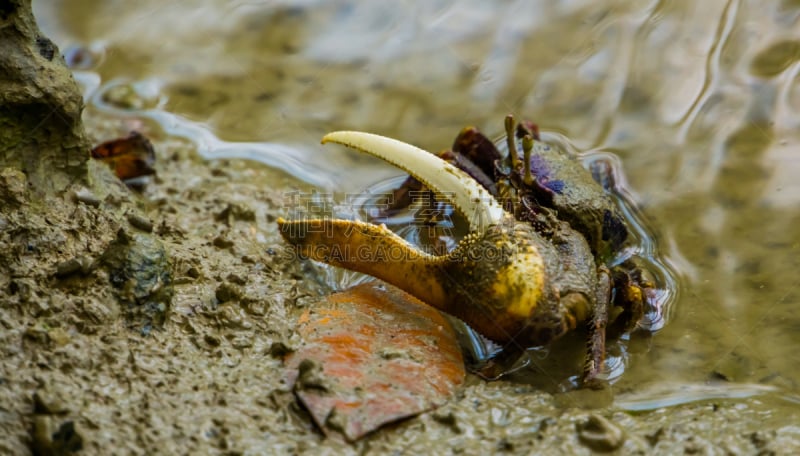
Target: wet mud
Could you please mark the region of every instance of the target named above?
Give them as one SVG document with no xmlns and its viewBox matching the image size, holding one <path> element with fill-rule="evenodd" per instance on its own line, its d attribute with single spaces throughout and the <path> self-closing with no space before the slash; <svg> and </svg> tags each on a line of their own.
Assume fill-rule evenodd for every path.
<svg viewBox="0 0 800 456">
<path fill-rule="evenodd" d="M 128 189 L 102 167 L 90 163 L 92 181 L 55 196 L 33 197 L 27 177 L 10 168 L 0 170 L 0 451 L 4 454 L 266 454 L 523 454 L 531 452 L 576 454 L 609 451 L 619 454 L 794 454 L 800 452 L 800 407 L 797 392 L 797 256 L 796 113 L 796 2 L 675 2 L 640 11 L 623 1 L 615 9 L 595 3 L 542 13 L 471 4 L 429 29 L 397 15 L 398 30 L 415 30 L 401 50 L 391 27 L 372 56 L 343 36 L 371 36 L 347 12 L 358 11 L 374 19 L 370 27 L 382 31 L 384 10 L 332 2 L 325 8 L 280 8 L 234 12 L 224 20 L 175 21 L 187 14 L 179 7 L 140 3 L 126 16 L 89 2 L 82 11 L 38 3 L 55 41 L 89 42 L 84 50 L 62 46 L 76 67 L 100 70 L 80 77 L 85 89 L 122 87 L 91 99 L 84 116 L 93 145 L 139 130 L 154 141 L 156 173 L 140 193 Z M 324 131 L 353 127 L 407 139 L 431 149 L 443 146 L 466 122 L 488 127 L 510 111 L 538 120 L 556 140 L 569 136 L 579 150 L 615 154 L 621 159 L 635 197 L 672 265 L 681 273 L 679 296 L 652 339 L 628 341 L 623 376 L 606 390 L 573 390 L 562 381 L 575 366 L 567 357 L 551 356 L 509 381 L 485 382 L 471 375 L 452 399 L 438 409 L 384 428 L 353 444 L 323 436 L 284 382 L 282 357 L 301 343 L 294 327 L 298 315 L 328 292 L 331 272 L 286 256 L 275 222 L 284 213 L 285 193 L 342 184 L 342 191 L 357 191 L 387 176 L 387 170 L 345 155 L 319 155 L 314 145 Z M 220 138 L 292 144 L 311 168 L 298 168 L 291 155 L 268 155 L 265 167 L 254 160 L 222 159 L 202 146 L 207 130 L 173 128 L 175 120 L 156 108 L 212 123 Z M 115 115 L 101 103 L 146 111 L 146 115 Z M 393 7 L 412 18 L 440 13 L 443 5 L 432 1 L 422 15 Z M 212 37 L 221 47 L 197 45 L 196 34 Z M 167 101 L 153 88 L 152 75 L 160 76 Z M 326 27 L 325 16 L 340 13 L 335 29 Z M 497 23 L 527 16 L 553 20 Z M 504 41 L 498 29 L 522 37 Z M 452 25 L 469 24 L 471 35 Z M 341 51 L 331 65 L 332 45 Z"/>
</svg>

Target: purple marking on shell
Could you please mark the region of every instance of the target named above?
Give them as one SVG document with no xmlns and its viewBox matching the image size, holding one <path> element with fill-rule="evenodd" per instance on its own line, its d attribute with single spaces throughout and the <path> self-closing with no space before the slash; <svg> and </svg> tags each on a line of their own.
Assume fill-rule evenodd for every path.
<svg viewBox="0 0 800 456">
<path fill-rule="evenodd" d="M 563 192 L 565 185 L 564 181 L 560 180 L 547 180 L 541 184 L 548 189 L 556 193 L 560 194 Z"/>
<path fill-rule="evenodd" d="M 557 179 L 551 180 L 551 169 L 546 160 L 542 157 L 537 155 L 533 155 L 530 160 L 531 164 L 531 172 L 536 178 L 538 185 L 543 188 L 552 192 L 559 194 L 563 192 L 565 185 L 564 181 Z"/>
</svg>

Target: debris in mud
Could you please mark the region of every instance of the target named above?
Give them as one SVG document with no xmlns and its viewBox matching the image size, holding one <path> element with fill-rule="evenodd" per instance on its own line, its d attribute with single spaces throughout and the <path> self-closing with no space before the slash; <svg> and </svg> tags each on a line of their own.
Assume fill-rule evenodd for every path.
<svg viewBox="0 0 800 456">
<path fill-rule="evenodd" d="M 31 433 L 31 448 L 34 455 L 52 456 L 67 455 L 75 453 L 83 448 L 83 437 L 76 429 L 75 423 L 66 417 L 70 411 L 57 395 L 45 389 L 34 392 L 32 399 L 34 407 L 33 411 L 34 415 Z"/>
<path fill-rule="evenodd" d="M 68 407 L 64 404 L 57 394 L 53 394 L 52 392 L 44 390 L 34 392 L 33 397 L 32 397 L 34 405 L 34 414 L 43 414 L 48 415 L 68 413 L 69 411 Z"/>
<path fill-rule="evenodd" d="M 93 262 L 88 258 L 84 256 L 79 256 L 61 262 L 56 265 L 55 277 L 62 279 L 73 275 L 79 273 L 82 275 L 88 274 L 91 270 L 93 266 Z"/>
<path fill-rule="evenodd" d="M 437 311 L 394 287 L 373 282 L 357 286 L 332 295 L 310 307 L 300 318 L 298 331 L 305 343 L 286 357 L 286 380 L 326 436 L 338 431 L 349 441 L 354 441 L 388 423 L 415 415 L 443 404 L 463 382 L 465 375 L 463 361 L 452 327 Z M 392 331 L 380 330 L 391 320 Z"/>
<path fill-rule="evenodd" d="M 127 215 L 127 219 L 131 226 L 147 233 L 151 233 L 153 230 L 153 225 L 151 220 L 139 214 L 135 213 L 130 213 Z"/>
<path fill-rule="evenodd" d="M 92 149 L 92 157 L 105 163 L 114 171 L 118 178 L 128 183 L 138 183 L 138 181 L 130 182 L 132 180 L 155 174 L 154 164 L 155 160 L 155 153 L 151 142 L 139 132 L 133 131 L 128 136 L 102 143 Z"/>
<path fill-rule="evenodd" d="M 84 45 L 76 44 L 66 48 L 64 52 L 64 57 L 66 65 L 71 69 L 76 70 L 89 70 L 95 68 L 101 64 L 104 58 L 104 50 L 101 46 L 95 45 Z"/>
<path fill-rule="evenodd" d="M 146 333 L 152 325 L 161 326 L 169 310 L 173 294 L 171 267 L 165 247 L 155 236 L 141 233 L 128 234 L 124 229 L 119 229 L 116 240 L 110 244 L 99 261 L 109 269 L 111 284 L 118 290 L 117 295 L 121 303 L 126 306 L 129 325 L 139 327 Z"/>
<path fill-rule="evenodd" d="M 136 84 L 130 83 L 122 83 L 110 87 L 102 93 L 102 101 L 118 109 L 127 110 L 138 110 L 152 109 L 158 106 L 159 99 L 157 95 L 144 93 Z"/>
<path fill-rule="evenodd" d="M 591 450 L 599 452 L 608 452 L 613 451 L 621 447 L 625 440 L 625 435 L 618 425 L 608 419 L 596 414 L 593 414 L 588 417 L 587 421 L 575 424 L 579 440 Z"/>
<path fill-rule="evenodd" d="M 32 433 L 32 450 L 35 455 L 48 456 L 59 456 L 73 454 L 79 451 L 83 448 L 83 438 L 80 433 L 76 430 L 74 422 L 70 420 L 64 421 L 58 424 L 59 420 L 56 416 L 38 415 L 34 417 Z"/>
</svg>

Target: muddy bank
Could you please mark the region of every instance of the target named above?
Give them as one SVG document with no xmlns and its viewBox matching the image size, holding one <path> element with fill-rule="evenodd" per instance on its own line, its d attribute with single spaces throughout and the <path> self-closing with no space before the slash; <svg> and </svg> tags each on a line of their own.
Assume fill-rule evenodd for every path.
<svg viewBox="0 0 800 456">
<path fill-rule="evenodd" d="M 292 179 L 264 167 L 240 161 L 201 162 L 187 145 L 155 133 L 159 175 L 142 194 L 131 193 L 104 171 L 107 192 L 87 189 L 93 196 L 70 194 L 31 206 L 20 174 L 4 171 L 2 217 L 0 290 L 3 362 L 0 368 L 2 452 L 28 454 L 42 426 L 48 426 L 50 439 L 78 438 L 86 454 L 267 453 L 341 452 L 462 453 L 549 451 L 576 453 L 620 445 L 625 452 L 782 452 L 798 448 L 797 412 L 772 399 L 719 400 L 631 414 L 611 407 L 592 409 L 592 405 L 609 405 L 606 392 L 575 392 L 553 396 L 529 386 L 503 382 L 486 383 L 473 377 L 451 402 L 438 410 L 398 424 L 353 445 L 322 438 L 282 382 L 280 353 L 298 343 L 292 327 L 296 313 L 324 293 L 310 265 L 284 262 L 274 220 L 283 207 L 280 190 L 299 186 Z M 146 236 L 165 246 L 174 295 L 162 326 L 151 323 L 115 288 L 109 265 L 101 260 L 117 242 L 120 230 L 133 237 Z M 95 138 L 108 137 L 126 126 L 123 120 L 89 119 Z M 132 215 L 151 221 L 152 231 L 131 225 Z M 591 419 L 592 414 L 611 420 Z"/>
<path fill-rule="evenodd" d="M 274 173 L 221 163 L 208 167 L 198 162 L 184 146 L 161 144 L 162 173 L 142 196 L 131 193 L 105 171 L 111 191 L 87 189 L 28 205 L 23 175 L 4 172 L 3 192 L 15 198 L 5 198 L 2 210 L 2 330 L 4 359 L 2 370 L 5 443 L 11 454 L 24 454 L 31 444 L 32 426 L 38 415 L 45 415 L 56 429 L 71 421 L 87 449 L 99 453 L 133 451 L 179 453 L 196 445 L 226 446 L 228 428 L 270 431 L 284 441 L 291 412 L 270 402 L 280 390 L 279 362 L 273 355 L 275 347 L 291 345 L 290 311 L 318 291 L 298 280 L 302 275 L 296 264 L 277 264 L 277 237 L 263 235 L 274 231 L 266 219 L 280 203 L 279 197 L 257 181 L 281 181 Z M 161 300 L 162 308 L 150 309 L 135 291 L 139 283 L 116 283 L 127 267 L 166 273 L 159 289 L 172 288 L 172 296 Z M 257 420 L 249 425 L 240 422 L 246 415 Z M 36 406 L 34 396 L 48 405 Z M 245 202 L 238 195 L 249 195 Z"/>
</svg>

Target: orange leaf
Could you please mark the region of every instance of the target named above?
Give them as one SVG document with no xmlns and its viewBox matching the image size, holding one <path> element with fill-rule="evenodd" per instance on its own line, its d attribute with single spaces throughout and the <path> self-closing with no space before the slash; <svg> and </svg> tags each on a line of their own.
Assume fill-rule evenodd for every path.
<svg viewBox="0 0 800 456">
<path fill-rule="evenodd" d="M 465 374 L 461 352 L 450 324 L 439 312 L 399 289 L 379 281 L 360 285 L 330 296 L 301 316 L 298 331 L 305 341 L 304 345 L 286 358 L 288 381 L 321 429 L 328 435 L 333 431 L 341 432 L 348 440 L 353 441 L 387 423 L 415 415 L 443 404 L 463 382 Z M 317 372 L 307 372 L 314 365 Z"/>
</svg>

